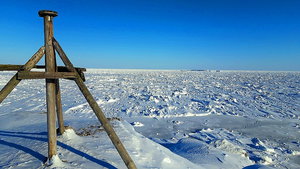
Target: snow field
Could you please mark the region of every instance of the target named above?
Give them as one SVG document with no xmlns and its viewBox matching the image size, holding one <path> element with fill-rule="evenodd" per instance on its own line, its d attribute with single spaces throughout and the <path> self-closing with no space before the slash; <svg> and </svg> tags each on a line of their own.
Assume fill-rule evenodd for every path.
<svg viewBox="0 0 300 169">
<path fill-rule="evenodd" d="M 108 117 L 118 117 L 124 120 L 112 122 L 121 139 L 139 168 L 246 168 L 300 168 L 300 129 L 299 125 L 300 103 L 300 72 L 205 72 L 183 71 L 97 70 L 89 70 L 86 74 L 86 83 L 95 98 Z M 47 153 L 45 114 L 46 110 L 44 81 L 29 80 L 21 82 L 18 86 L 0 106 L 0 152 L 7 152 L 0 155 L 0 168 L 30 168 L 47 167 L 42 163 Z M 100 168 L 124 168 L 124 164 L 101 128 L 90 129 L 98 124 L 92 111 L 73 82 L 65 80 L 61 80 L 63 108 L 67 125 L 72 126 L 78 134 L 87 130 L 92 130 L 90 134 L 81 136 L 69 131 L 59 138 L 58 155 L 60 161 L 55 159 L 53 161 L 57 168 Z M 0 87 L 4 86 L 13 74 L 9 72 L 2 72 L 0 78 Z"/>
</svg>

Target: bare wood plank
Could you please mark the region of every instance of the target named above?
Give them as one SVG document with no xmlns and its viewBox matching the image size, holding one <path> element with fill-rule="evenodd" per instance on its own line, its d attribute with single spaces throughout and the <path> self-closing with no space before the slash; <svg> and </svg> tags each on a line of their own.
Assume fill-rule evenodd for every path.
<svg viewBox="0 0 300 169">
<path fill-rule="evenodd" d="M 2 102 L 17 85 L 18 85 L 21 80 L 17 78 L 17 74 L 15 74 L 10 80 L 3 88 L 0 92 L 0 103 L 2 103 Z M 25 65 L 20 68 L 23 70 L 24 70 L 28 71 L 32 69 L 37 62 L 41 59 L 45 52 L 45 48 L 43 45 L 28 61 Z"/>
<path fill-rule="evenodd" d="M 76 78 L 75 81 L 81 91 L 89 104 L 93 110 L 99 121 L 100 121 L 111 140 L 114 145 L 119 153 L 125 164 L 129 169 L 136 169 L 135 163 L 133 161 L 126 150 L 122 143 L 104 114 L 91 94 L 81 78 Z M 53 44 L 55 49 L 58 53 L 66 66 L 70 71 L 74 71 L 74 67 L 70 60 L 68 58 L 59 44 L 54 38 L 53 40 Z M 78 73 L 77 76 L 79 77 Z"/>
<path fill-rule="evenodd" d="M 5 65 L 1 64 L 0 67 L 0 71 L 16 71 L 20 69 L 23 65 L 12 65 L 8 64 L 10 65 Z"/>
<path fill-rule="evenodd" d="M 76 77 L 76 73 L 74 72 L 42 72 L 24 71 L 19 71 L 17 74 L 17 78 L 20 79 L 57 79 L 62 78 L 75 79 Z"/>
<path fill-rule="evenodd" d="M 17 71 L 21 69 L 23 65 L 19 65 L 7 64 L 0 64 L 0 71 Z M 69 70 L 64 66 L 57 66 L 58 70 L 58 72 L 66 72 Z M 43 65 L 36 65 L 32 68 L 41 69 L 45 69 L 45 66 Z M 75 67 L 76 70 L 79 71 L 85 72 L 86 70 L 86 68 Z"/>
</svg>

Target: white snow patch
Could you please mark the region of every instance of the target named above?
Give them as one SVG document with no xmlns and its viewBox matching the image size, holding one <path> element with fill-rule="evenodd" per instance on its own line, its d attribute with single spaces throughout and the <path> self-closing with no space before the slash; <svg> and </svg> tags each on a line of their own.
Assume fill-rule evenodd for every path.
<svg viewBox="0 0 300 169">
<path fill-rule="evenodd" d="M 65 168 L 65 166 L 63 162 L 62 162 L 58 156 L 59 155 L 54 155 L 52 158 L 47 160 L 46 165 L 47 167 L 52 168 Z"/>
<path fill-rule="evenodd" d="M 131 125 L 135 127 L 140 127 L 144 126 L 144 124 L 140 122 L 132 122 Z"/>
<path fill-rule="evenodd" d="M 238 146 L 233 144 L 227 140 L 225 139 L 221 139 L 223 140 L 217 140 L 212 144 L 217 148 L 223 150 L 227 152 L 228 152 L 241 155 L 241 156 L 249 158 L 248 157 L 248 155 L 246 151 L 242 148 Z"/>
<path fill-rule="evenodd" d="M 79 139 L 80 137 L 75 133 L 73 129 L 66 129 L 62 136 L 65 140 L 70 140 Z"/>
</svg>

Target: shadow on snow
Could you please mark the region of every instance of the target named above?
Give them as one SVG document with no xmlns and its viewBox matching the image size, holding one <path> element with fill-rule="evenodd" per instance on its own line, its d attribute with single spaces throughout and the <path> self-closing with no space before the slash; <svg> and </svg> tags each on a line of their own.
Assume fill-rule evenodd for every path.
<svg viewBox="0 0 300 169">
<path fill-rule="evenodd" d="M 47 137 L 47 132 L 34 133 L 24 132 L 18 132 L 4 131 L 0 130 L 0 136 L 12 137 L 23 138 L 27 139 L 40 141 L 44 142 L 48 142 Z M 89 155 L 68 145 L 61 142 L 57 141 L 57 145 L 74 153 L 102 166 L 111 169 L 117 169 L 117 168 L 110 164 L 104 161 L 97 159 L 94 157 Z M 35 151 L 27 147 L 14 143 L 10 142 L 0 139 L 0 144 L 15 148 L 20 150 L 31 155 L 44 163 L 46 160 L 48 158 L 38 152 Z M 43 136 L 45 137 L 40 137 L 26 136 L 26 134 L 37 135 Z"/>
</svg>

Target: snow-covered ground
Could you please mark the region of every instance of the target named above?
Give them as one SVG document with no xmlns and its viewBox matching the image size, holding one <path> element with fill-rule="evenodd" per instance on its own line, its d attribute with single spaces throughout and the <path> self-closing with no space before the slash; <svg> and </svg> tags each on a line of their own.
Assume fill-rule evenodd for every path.
<svg viewBox="0 0 300 169">
<path fill-rule="evenodd" d="M 300 168 L 300 72 L 259 72 L 225 71 L 217 72 L 183 71 L 133 70 L 102 70 L 90 69 L 86 74 L 86 84 L 97 101 L 108 117 L 117 117 L 122 120 L 110 120 L 138 168 L 210 168 L 238 168 L 252 169 L 261 168 Z M 46 105 L 45 100 L 45 85 L 44 80 L 23 80 L 0 106 L 0 168 L 125 168 L 124 164 L 74 82 L 67 80 L 61 80 L 62 98 L 65 122 L 75 130 L 69 130 L 63 135 L 58 137 L 58 157 L 54 158 L 50 167 L 44 164 L 47 154 Z M 14 73 L 10 72 L 0 72 L 0 89 L 4 86 Z"/>
</svg>

